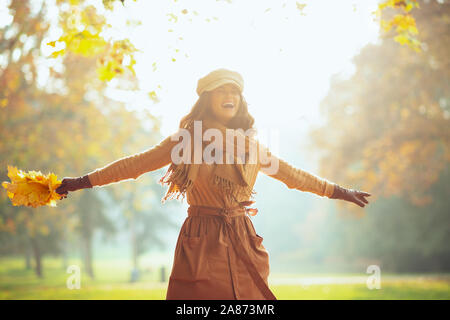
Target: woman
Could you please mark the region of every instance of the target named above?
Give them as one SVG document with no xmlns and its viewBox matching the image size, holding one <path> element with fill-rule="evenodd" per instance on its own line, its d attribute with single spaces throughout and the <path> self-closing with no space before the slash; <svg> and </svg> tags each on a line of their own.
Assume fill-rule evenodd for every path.
<svg viewBox="0 0 450 320">
<path fill-rule="evenodd" d="M 247 207 L 252 203 L 253 188 L 258 172 L 262 171 L 293 189 L 310 192 L 333 199 L 341 199 L 353 202 L 363 207 L 369 202 L 364 198 L 371 194 L 345 188 L 292 166 L 271 154 L 250 135 L 243 132 L 252 129 L 254 120 L 248 111 L 247 104 L 243 96 L 243 79 L 239 73 L 225 69 L 217 69 L 200 79 L 197 86 L 199 98 L 188 115 L 181 119 L 179 131 L 148 150 L 118 160 L 79 178 L 64 178 L 57 192 L 66 196 L 68 192 L 107 184 L 131 178 L 136 179 L 145 172 L 156 170 L 170 164 L 168 171 L 160 181 L 170 186 L 163 200 L 186 196 L 189 205 L 188 216 L 182 225 L 176 246 L 166 299 L 277 299 L 268 287 L 269 263 L 268 253 L 262 243 L 263 238 L 257 234 L 248 215 L 256 215 L 257 209 Z M 234 142 L 242 138 L 245 143 Z M 201 140 L 197 140 L 199 131 Z"/>
</svg>

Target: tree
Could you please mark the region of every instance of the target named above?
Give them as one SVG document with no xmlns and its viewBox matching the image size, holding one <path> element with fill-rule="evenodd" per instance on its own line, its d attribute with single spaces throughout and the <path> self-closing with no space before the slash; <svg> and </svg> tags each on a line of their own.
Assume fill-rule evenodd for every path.
<svg viewBox="0 0 450 320">
<path fill-rule="evenodd" d="M 321 107 L 328 119 L 327 125 L 312 132 L 313 143 L 325 150 L 322 165 L 325 176 L 330 176 L 337 181 L 345 181 L 375 194 L 387 196 L 396 195 L 403 197 L 416 205 L 424 205 L 430 203 L 432 196 L 428 191 L 433 184 L 437 182 L 440 173 L 449 165 L 450 155 L 450 133 L 448 129 L 450 124 L 449 102 L 449 39 L 446 21 L 450 8 L 449 3 L 423 2 L 417 16 L 427 50 L 421 53 L 413 51 L 389 41 L 383 41 L 380 46 L 370 45 L 363 49 L 354 59 L 357 72 L 348 80 L 334 79 L 327 97 L 322 101 Z"/>
<path fill-rule="evenodd" d="M 84 56 L 69 52 L 55 61 L 49 69 L 39 70 L 38 65 L 44 58 L 41 49 L 45 44 L 50 22 L 45 20 L 45 1 L 37 14 L 32 13 L 29 1 L 12 0 L 9 7 L 14 20 L 2 30 L 0 45 L 5 49 L 1 54 L 6 60 L 6 66 L 0 70 L 0 100 L 6 102 L 0 113 L 0 132 L 2 136 L 0 158 L 0 172 L 2 180 L 8 180 L 5 169 L 9 163 L 25 170 L 38 170 L 57 173 L 61 179 L 63 174 L 74 176 L 85 174 L 105 162 L 96 159 L 116 159 L 123 154 L 125 145 L 133 145 L 127 152 L 137 152 L 137 148 L 148 147 L 148 137 L 156 135 L 158 127 L 138 141 L 134 135 L 140 129 L 143 121 L 157 122 L 147 114 L 143 119 L 126 110 L 122 104 L 106 98 L 104 94 L 106 83 L 96 77 L 97 56 Z M 70 200 L 59 203 L 58 208 L 40 208 L 33 210 L 11 206 L 5 192 L 0 193 L 0 232 L 12 242 L 21 238 L 21 245 L 17 246 L 27 256 L 28 241 L 33 250 L 37 275 L 42 276 L 41 258 L 46 252 L 63 253 L 68 233 L 80 233 L 84 249 L 84 258 L 86 269 L 90 275 L 94 276 L 92 264 L 92 237 L 95 230 L 102 229 L 110 234 L 113 230 L 99 193 L 86 190 L 72 194 Z M 47 72 L 47 78 L 44 84 L 38 78 Z M 90 19 L 100 19 L 91 12 Z"/>
<path fill-rule="evenodd" d="M 385 33 L 384 34 L 384 38 L 392 38 L 394 33 L 398 34 L 393 39 L 402 45 L 407 45 L 415 51 L 420 52 L 423 44 L 418 38 L 417 36 L 419 32 L 417 28 L 415 19 L 411 12 L 414 8 L 420 8 L 419 1 L 417 0 L 384 0 L 378 5 L 378 9 L 374 12 L 379 19 L 382 16 L 389 16 L 389 20 L 381 18 L 380 20 L 380 25 Z M 390 11 L 387 9 L 395 9 Z M 402 13 L 398 13 L 399 10 Z M 395 30 L 395 32 L 389 32 Z"/>
<path fill-rule="evenodd" d="M 342 185 L 371 192 L 374 201 L 365 211 L 338 201 L 339 215 L 346 221 L 334 221 L 325 233 L 334 235 L 335 240 L 329 243 L 328 254 L 336 252 L 346 261 L 354 261 L 358 258 L 381 262 L 387 271 L 441 271 L 450 269 L 448 246 L 448 212 L 450 156 L 449 63 L 450 37 L 448 33 L 448 17 L 450 13 L 449 2 L 420 1 L 420 8 L 415 17 L 421 31 L 424 51 L 417 52 L 384 38 L 379 45 L 367 45 L 354 60 L 356 71 L 349 79 L 333 78 L 328 95 L 321 102 L 321 109 L 328 119 L 325 125 L 314 129 L 311 133 L 312 143 L 310 148 L 322 150 L 321 171 L 323 175 Z"/>
</svg>

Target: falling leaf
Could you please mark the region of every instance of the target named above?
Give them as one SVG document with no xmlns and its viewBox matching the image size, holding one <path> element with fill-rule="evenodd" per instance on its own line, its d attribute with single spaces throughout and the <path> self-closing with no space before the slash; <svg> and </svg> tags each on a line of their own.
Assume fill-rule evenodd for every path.
<svg viewBox="0 0 450 320">
<path fill-rule="evenodd" d="M 306 4 L 302 4 L 298 2 L 296 2 L 297 9 L 300 11 L 301 15 L 306 15 L 303 11 L 306 6 Z"/>
<path fill-rule="evenodd" d="M 63 50 L 56 51 L 51 54 L 52 59 L 53 58 L 56 58 L 61 55 L 64 55 L 65 51 L 65 49 L 61 49 Z"/>
<path fill-rule="evenodd" d="M 154 90 L 148 93 L 150 99 L 154 101 L 156 103 L 160 102 L 159 101 L 159 99 L 155 91 Z"/>
<path fill-rule="evenodd" d="M 165 15 L 169 16 L 169 21 L 173 21 L 174 23 L 178 22 L 178 18 L 175 14 L 171 13 L 169 13 Z"/>
</svg>

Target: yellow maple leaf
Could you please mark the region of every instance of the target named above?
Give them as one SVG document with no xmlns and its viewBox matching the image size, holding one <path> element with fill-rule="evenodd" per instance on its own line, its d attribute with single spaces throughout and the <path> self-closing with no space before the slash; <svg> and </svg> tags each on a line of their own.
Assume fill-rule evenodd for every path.
<svg viewBox="0 0 450 320">
<path fill-rule="evenodd" d="M 42 174 L 41 171 L 31 171 L 25 172 L 16 168 L 16 167 L 8 165 L 8 176 L 11 182 L 3 181 L 2 186 L 7 190 L 7 194 L 14 206 L 30 206 L 34 208 L 45 205 L 55 207 L 56 205 L 56 200 L 62 199 L 62 195 L 58 194 L 55 190 L 62 184 L 54 173 L 50 173 L 46 175 Z"/>
</svg>

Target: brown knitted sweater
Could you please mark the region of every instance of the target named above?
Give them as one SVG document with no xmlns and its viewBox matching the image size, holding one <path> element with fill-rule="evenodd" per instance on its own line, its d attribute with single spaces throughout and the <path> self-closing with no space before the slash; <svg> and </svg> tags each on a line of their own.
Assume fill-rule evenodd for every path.
<svg viewBox="0 0 450 320">
<path fill-rule="evenodd" d="M 143 174 L 147 172 L 159 169 L 171 163 L 171 151 L 174 146 L 180 142 L 172 141 L 170 135 L 157 145 L 142 152 L 129 156 L 121 158 L 89 173 L 88 176 L 92 186 L 101 186 L 117 182 L 128 179 L 136 179 Z M 281 159 L 277 158 L 279 164 L 277 172 L 273 174 L 268 175 L 282 182 L 289 188 L 313 193 L 330 198 L 333 193 L 335 184 L 317 176 L 292 166 Z M 251 199 L 239 199 L 231 200 L 223 195 L 220 189 L 211 182 L 209 175 L 213 165 L 202 164 L 200 168 L 198 177 L 193 186 L 189 191 L 186 196 L 188 204 L 193 205 L 216 207 L 232 207 L 237 205 L 236 201 L 247 201 Z M 265 167 L 260 162 L 256 165 L 249 165 L 245 173 L 252 188 L 255 183 L 258 173 Z"/>
</svg>

